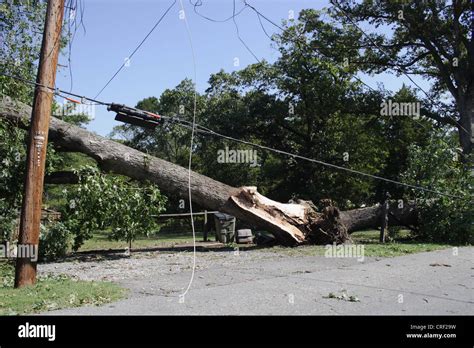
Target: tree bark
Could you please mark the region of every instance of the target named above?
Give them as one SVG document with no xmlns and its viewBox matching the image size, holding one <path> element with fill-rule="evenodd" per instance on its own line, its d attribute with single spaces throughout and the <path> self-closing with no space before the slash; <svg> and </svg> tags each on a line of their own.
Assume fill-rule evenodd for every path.
<svg viewBox="0 0 474 348">
<path fill-rule="evenodd" d="M 328 243 L 343 243 L 351 240 L 349 233 L 357 230 L 377 227 L 380 222 L 380 207 L 378 206 L 341 212 L 329 203 L 320 213 L 311 202 L 301 201 L 294 203 L 282 203 L 274 201 L 258 193 L 256 187 L 245 187 L 235 188 L 195 172 L 191 172 L 191 189 L 193 202 L 207 209 L 225 212 L 254 226 L 271 232 L 281 245 L 295 245 L 309 243 L 323 244 Z M 165 194 L 188 198 L 188 169 L 149 155 L 53 117 L 50 124 L 50 140 L 65 151 L 84 153 L 97 161 L 102 170 L 119 174 L 141 181 L 149 181 L 155 183 Z M 28 106 L 3 98 L 0 102 L 0 119 L 12 122 L 18 127 L 27 129 L 31 110 Z M 402 221 L 413 223 L 416 216 L 414 206 L 407 204 L 404 209 L 390 209 Z"/>
<path fill-rule="evenodd" d="M 467 92 L 462 94 L 458 101 L 459 107 L 459 112 L 461 116 L 459 121 L 460 125 L 458 128 L 460 143 L 462 148 L 463 154 L 467 155 L 471 154 L 474 148 L 474 86 L 470 86 Z"/>
</svg>

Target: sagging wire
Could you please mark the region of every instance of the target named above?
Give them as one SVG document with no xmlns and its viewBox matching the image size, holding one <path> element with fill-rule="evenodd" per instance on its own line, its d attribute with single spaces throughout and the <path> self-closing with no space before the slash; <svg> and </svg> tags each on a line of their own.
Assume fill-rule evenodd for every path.
<svg viewBox="0 0 474 348">
<path fill-rule="evenodd" d="M 180 296 L 180 300 L 184 300 L 185 295 L 187 294 L 191 287 L 194 279 L 196 266 L 196 237 L 193 216 L 192 193 L 191 185 L 192 163 L 192 153 L 194 145 L 194 137 L 196 121 L 197 103 L 197 72 L 196 59 L 194 47 L 190 29 L 186 14 L 184 8 L 182 0 L 179 0 L 180 6 L 184 14 L 184 21 L 192 54 L 193 67 L 194 79 L 194 90 L 193 113 L 191 136 L 190 145 L 188 167 L 188 191 L 190 211 L 190 217 L 192 229 L 193 239 L 193 265 L 191 277 L 189 281 L 188 285 L 184 292 Z"/>
<path fill-rule="evenodd" d="M 128 60 L 124 61 L 121 65 L 107 82 L 100 90 L 96 95 L 94 98 L 98 98 L 100 95 L 109 85 L 121 71 L 126 65 L 127 63 L 135 54 L 154 31 L 170 11 L 174 5 L 175 5 L 177 0 L 174 0 L 171 4 L 156 22 L 149 32 L 146 35 L 132 52 L 128 57 Z"/>
</svg>

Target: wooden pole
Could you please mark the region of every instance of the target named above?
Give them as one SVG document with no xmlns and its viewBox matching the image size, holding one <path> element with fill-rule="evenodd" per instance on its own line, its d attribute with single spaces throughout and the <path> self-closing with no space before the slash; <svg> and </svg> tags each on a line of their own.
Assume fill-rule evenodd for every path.
<svg viewBox="0 0 474 348">
<path fill-rule="evenodd" d="M 30 125 L 25 184 L 20 223 L 19 244 L 38 247 L 45 165 L 49 126 L 53 97 L 53 91 L 43 86 L 54 88 L 58 58 L 61 42 L 61 34 L 64 10 L 64 0 L 48 0 L 46 16 L 37 77 L 37 83 L 42 86 L 36 86 L 34 95 L 32 116 Z M 18 257 L 16 265 L 15 287 L 20 287 L 35 284 L 36 280 L 36 262 L 27 257 L 22 258 Z"/>
<path fill-rule="evenodd" d="M 381 222 L 380 241 L 381 243 L 385 243 L 387 235 L 388 222 L 389 202 L 390 195 L 387 191 L 384 196 L 384 198 L 382 202 L 382 213 Z"/>
<path fill-rule="evenodd" d="M 203 237 L 203 241 L 206 242 L 208 241 L 208 219 L 207 210 L 205 210 L 204 213 L 204 220 Z"/>
</svg>

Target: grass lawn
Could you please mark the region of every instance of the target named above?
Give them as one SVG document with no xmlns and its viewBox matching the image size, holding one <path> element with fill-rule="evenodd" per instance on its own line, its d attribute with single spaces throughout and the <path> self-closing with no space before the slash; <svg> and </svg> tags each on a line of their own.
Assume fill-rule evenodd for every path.
<svg viewBox="0 0 474 348">
<path fill-rule="evenodd" d="M 140 237 L 132 242 L 132 249 L 152 248 L 156 247 L 171 246 L 186 243 L 192 243 L 193 240 L 191 231 L 190 233 L 175 233 L 171 234 L 163 233 L 159 233 L 154 236 L 148 237 Z M 92 239 L 86 241 L 78 251 L 102 250 L 117 249 L 124 249 L 128 247 L 128 243 L 124 241 L 109 240 L 107 232 L 99 232 L 94 234 Z M 203 241 L 203 234 L 200 232 L 196 232 L 196 241 Z M 214 235 L 210 233 L 208 237 L 209 240 L 213 240 Z"/>
<path fill-rule="evenodd" d="M 379 243 L 379 230 L 369 230 L 365 231 L 356 232 L 351 235 L 354 243 L 364 245 L 364 255 L 368 257 L 391 257 L 414 253 L 430 251 L 448 248 L 453 246 L 443 244 L 417 242 L 411 238 L 408 231 L 403 230 L 396 234 L 395 240 L 384 244 Z M 132 243 L 132 249 L 142 249 L 158 247 L 170 247 L 181 244 L 188 243 L 192 243 L 192 236 L 190 232 L 188 233 L 159 233 L 155 236 L 149 237 L 141 237 Z M 107 232 L 95 233 L 93 238 L 85 242 L 80 251 L 119 249 L 124 249 L 128 246 L 126 242 L 109 240 Z M 305 245 L 294 248 L 278 246 L 260 249 L 262 250 L 294 256 L 299 256 L 324 255 L 326 248 L 320 245 Z M 202 232 L 196 232 L 196 241 L 202 241 L 203 237 Z M 252 246 L 246 245 L 238 245 L 242 249 L 247 249 Z M 235 247 L 237 244 L 230 245 L 222 245 L 223 248 Z M 213 242 L 214 234 L 210 233 L 208 238 Z"/>
<path fill-rule="evenodd" d="M 354 244 L 359 244 L 364 245 L 364 256 L 369 257 L 392 257 L 415 253 L 431 251 L 449 248 L 453 246 L 444 244 L 418 242 L 409 237 L 409 231 L 403 230 L 397 235 L 395 240 L 384 244 L 379 243 L 379 236 L 380 232 L 377 230 L 369 230 L 367 231 L 355 232 L 351 235 Z M 293 256 L 305 256 L 324 255 L 326 250 L 324 245 L 306 245 L 295 248 L 287 248 L 278 246 L 268 249 L 270 251 Z"/>
<path fill-rule="evenodd" d="M 39 278 L 36 285 L 17 289 L 13 289 L 14 275 L 14 269 L 13 264 L 6 262 L 0 262 L 0 315 L 17 315 L 41 312 L 63 308 L 77 307 L 84 305 L 99 305 L 123 298 L 127 291 L 110 282 L 99 282 L 77 281 L 64 276 L 48 276 Z"/>
</svg>

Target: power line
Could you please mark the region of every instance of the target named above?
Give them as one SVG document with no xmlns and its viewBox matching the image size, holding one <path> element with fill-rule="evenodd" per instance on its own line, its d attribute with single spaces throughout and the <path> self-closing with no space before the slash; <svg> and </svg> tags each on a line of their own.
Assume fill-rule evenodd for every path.
<svg viewBox="0 0 474 348">
<path fill-rule="evenodd" d="M 246 8 L 245 6 L 236 13 L 223 20 L 219 20 L 211 18 L 207 16 L 203 15 L 197 11 L 197 7 L 201 7 L 203 5 L 202 0 L 196 0 L 194 4 L 192 1 L 193 0 L 189 0 L 189 2 L 193 7 L 193 11 L 200 17 L 212 22 L 218 23 L 222 23 L 227 22 L 241 14 Z"/>
<path fill-rule="evenodd" d="M 259 19 L 264 18 L 267 22 L 271 24 L 283 32 L 285 31 L 285 28 L 271 20 L 260 11 L 253 6 L 248 3 L 247 0 L 244 0 L 245 5 L 250 8 L 257 14 Z M 353 78 L 373 91 L 377 91 L 361 79 L 356 75 L 353 75 Z M 305 46 L 309 47 L 309 45 L 304 41 L 300 41 L 300 42 L 293 40 L 289 40 L 298 44 L 302 44 Z M 318 48 L 318 52 L 324 57 L 332 60 L 332 58 L 326 55 L 320 50 Z M 262 25 L 262 29 L 264 29 L 263 27 Z"/>
<path fill-rule="evenodd" d="M 129 54 L 128 60 L 124 61 L 122 64 L 108 81 L 104 86 L 97 94 L 94 98 L 97 98 L 107 87 L 112 81 L 120 72 L 125 66 L 128 62 L 139 49 L 165 17 L 176 3 L 176 0 L 173 1 L 173 2 L 162 15 L 147 34 L 134 50 L 130 55 Z"/>
<path fill-rule="evenodd" d="M 193 118 L 193 122 L 191 122 L 175 116 L 168 116 L 160 115 L 161 118 L 177 124 L 191 130 L 196 129 L 199 133 L 208 134 L 226 139 L 232 141 L 288 156 L 315 163 L 332 168 L 371 178 L 414 189 L 432 193 L 443 196 L 460 199 L 465 199 L 466 197 L 457 196 L 419 186 L 404 183 L 394 180 L 375 175 L 329 163 L 319 160 L 307 157 L 281 150 L 239 139 L 226 135 L 217 132 L 204 126 L 197 124 Z M 6 74 L 0 73 L 1 75 L 17 79 L 24 82 L 47 88 L 58 93 L 62 93 L 94 102 L 101 105 L 111 105 L 111 104 L 76 94 L 60 90 L 60 89 L 44 86 L 37 83 L 14 77 Z M 146 112 L 146 111 L 135 108 L 131 108 L 136 110 Z"/>
<path fill-rule="evenodd" d="M 185 13 L 184 19 L 186 30 L 192 54 L 193 70 L 194 76 L 194 91 L 193 110 L 192 129 L 191 134 L 189 154 L 188 165 L 188 194 L 193 238 L 193 263 L 192 274 L 187 287 L 181 296 L 184 297 L 188 292 L 191 287 L 194 278 L 196 266 L 196 238 L 194 222 L 192 218 L 193 213 L 192 194 L 191 182 L 192 164 L 192 152 L 194 145 L 194 139 L 196 119 L 197 107 L 197 89 L 196 85 L 197 81 L 197 72 L 196 59 L 194 47 L 192 37 L 187 18 Z M 182 0 L 179 0 L 182 11 L 185 12 Z"/>
<path fill-rule="evenodd" d="M 261 17 L 259 13 L 256 13 L 257 17 L 258 17 L 259 23 L 263 31 L 267 37 L 271 40 L 272 40 L 272 38 L 267 32 L 262 22 Z"/>
<path fill-rule="evenodd" d="M 256 61 L 260 63 L 260 61 L 258 58 L 249 47 L 241 37 L 240 34 L 239 28 L 235 19 L 236 9 L 236 5 L 235 0 L 233 0 L 233 14 L 232 18 L 234 25 L 236 29 L 237 36 L 239 40 L 244 46 L 251 55 L 255 58 Z"/>
<path fill-rule="evenodd" d="M 253 6 L 248 3 L 247 0 L 244 0 L 244 4 L 251 9 L 256 13 L 261 23 L 261 18 L 264 18 L 267 22 L 271 24 L 277 28 L 281 31 L 284 32 L 285 30 L 282 26 L 276 23 L 272 20 L 270 19 L 266 16 L 260 11 Z M 372 87 L 355 75 L 353 75 L 353 78 L 370 89 L 374 91 L 376 91 L 376 90 L 372 88 Z M 289 40 L 298 44 L 302 44 L 305 46 L 309 47 L 307 43 L 305 41 L 297 42 L 299 41 Z M 328 59 L 332 59 L 333 58 L 329 57 L 319 50 L 317 51 L 323 56 Z M 262 25 L 261 25 L 266 35 L 269 36 Z"/>
<path fill-rule="evenodd" d="M 260 63 L 259 59 L 242 38 L 240 35 L 240 31 L 237 23 L 235 18 L 243 12 L 248 6 L 246 5 L 236 13 L 236 5 L 235 0 L 233 0 L 233 10 L 231 16 L 223 20 L 217 20 L 203 15 L 198 12 L 195 8 L 202 6 L 202 0 L 197 0 L 193 4 L 192 0 L 188 0 L 193 7 L 195 13 L 199 16 L 209 21 L 217 23 L 222 23 L 227 21 L 232 20 L 236 30 L 237 36 L 239 40 L 249 53 L 253 56 L 256 61 Z"/>
<path fill-rule="evenodd" d="M 92 98 L 77 94 L 59 89 L 54 87 L 46 86 L 42 84 L 24 79 L 19 77 L 10 75 L 5 73 L 0 73 L 0 76 L 5 76 L 25 83 L 39 87 L 45 88 L 51 91 L 55 94 L 64 98 L 61 94 L 64 94 L 76 97 L 81 99 L 82 100 L 87 100 L 100 105 L 108 106 L 112 103 L 108 103 L 97 100 L 94 98 Z"/>
<path fill-rule="evenodd" d="M 82 0 L 68 0 L 66 7 L 68 11 L 69 20 L 67 22 L 68 26 L 68 30 L 67 34 L 68 38 L 68 67 L 70 82 L 70 86 L 69 91 L 71 92 L 73 90 L 74 84 L 72 64 L 72 57 L 71 59 L 72 52 L 72 48 L 76 35 L 79 26 L 82 26 L 85 34 L 86 32 L 85 26 L 83 21 L 84 11 L 85 6 Z M 78 8 L 80 13 L 80 23 L 77 22 L 77 12 Z"/>
<path fill-rule="evenodd" d="M 375 179 L 391 183 L 397 185 L 432 193 L 443 196 L 460 199 L 465 199 L 466 197 L 457 196 L 419 186 L 404 183 L 394 180 L 375 175 L 352 169 L 329 163 L 319 160 L 307 157 L 281 150 L 262 145 L 228 136 L 214 131 L 208 128 L 198 125 L 197 126 L 197 131 L 203 133 L 219 137 L 232 141 L 269 151 L 285 155 L 291 157 L 315 163 L 332 168 Z M 184 124 L 178 122 L 178 124 L 190 129 L 189 122 L 181 119 L 178 121 L 184 122 Z"/>
</svg>

